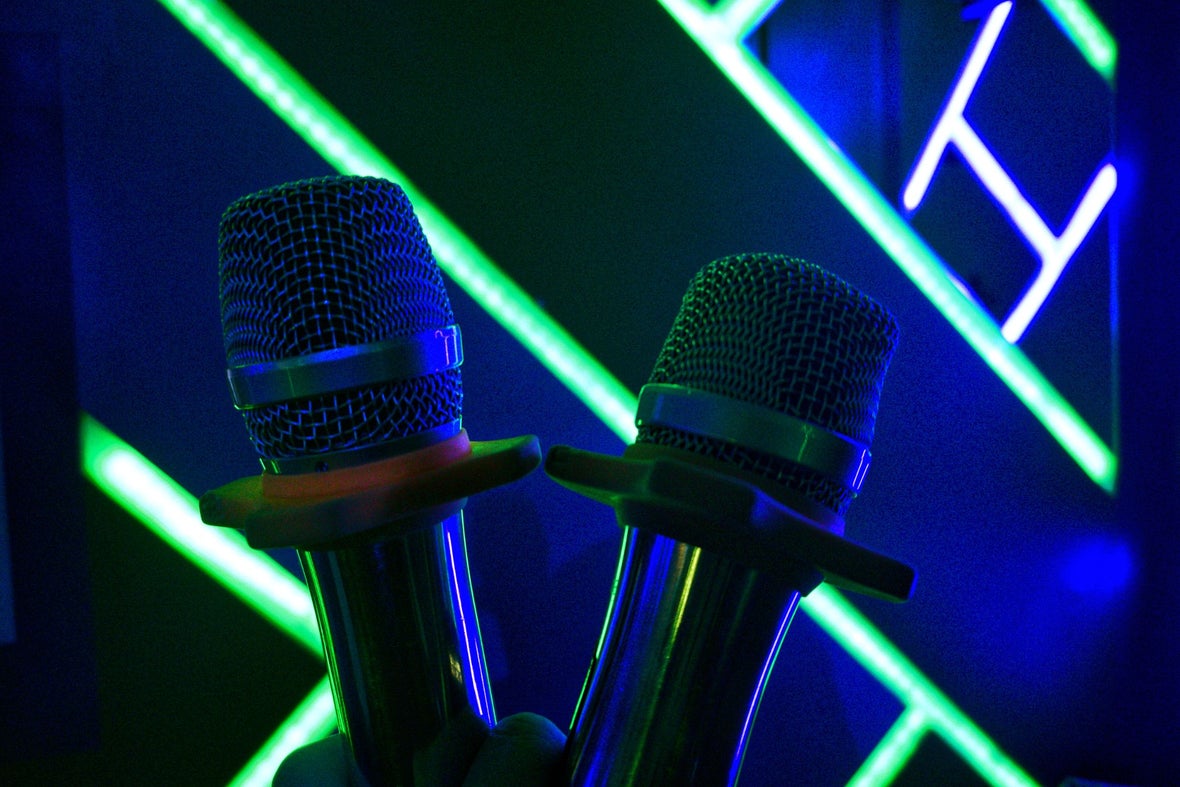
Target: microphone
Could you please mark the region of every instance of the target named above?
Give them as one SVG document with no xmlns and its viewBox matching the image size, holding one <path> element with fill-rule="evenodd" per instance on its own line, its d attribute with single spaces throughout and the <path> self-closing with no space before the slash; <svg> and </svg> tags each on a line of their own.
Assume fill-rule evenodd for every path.
<svg viewBox="0 0 1180 787">
<path fill-rule="evenodd" d="M 447 783 L 454 768 L 441 751 L 459 740 L 473 740 L 496 721 L 468 570 L 462 510 L 468 496 L 523 477 L 541 462 L 537 438 L 530 436 L 487 442 L 471 441 L 461 423 L 463 345 L 441 274 L 409 200 L 399 186 L 379 178 L 343 176 L 288 183 L 237 199 L 224 213 L 219 230 L 221 316 L 231 392 L 262 465 L 262 474 L 237 480 L 201 497 L 200 508 L 204 522 L 241 529 L 254 548 L 294 547 L 307 580 L 323 642 L 339 727 L 361 772 L 372 785 Z"/>
<path fill-rule="evenodd" d="M 637 405 L 637 441 L 616 458 L 555 445 L 546 456 L 545 472 L 567 488 L 613 506 L 624 533 L 623 552 L 603 634 L 575 712 L 564 756 L 570 785 L 736 784 L 763 689 L 799 600 L 823 581 L 896 601 L 909 598 L 914 582 L 913 569 L 843 539 L 843 516 L 864 479 L 884 375 L 896 345 L 898 329 L 890 312 L 823 268 L 782 255 L 748 254 L 719 259 L 702 269 L 692 281 Z"/>
</svg>

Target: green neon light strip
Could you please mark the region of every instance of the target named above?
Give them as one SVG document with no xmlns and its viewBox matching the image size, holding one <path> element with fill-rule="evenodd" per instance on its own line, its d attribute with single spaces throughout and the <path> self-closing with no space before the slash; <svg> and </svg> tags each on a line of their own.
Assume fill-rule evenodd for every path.
<svg viewBox="0 0 1180 787">
<path fill-rule="evenodd" d="M 410 183 L 409 179 L 252 31 L 221 4 L 207 0 L 159 0 L 175 16 L 289 126 L 341 173 L 375 175 L 397 182 L 409 196 L 441 267 L 617 434 L 627 443 L 634 439 L 633 413 L 620 408 L 630 393 L 591 356 Z"/>
<path fill-rule="evenodd" d="M 80 427 L 81 460 L 84 472 L 99 488 L 124 507 L 157 535 L 235 595 L 316 655 L 322 654 L 321 642 L 310 598 L 305 585 L 263 553 L 251 549 L 236 531 L 208 526 L 201 523 L 196 499 L 139 453 L 91 416 L 82 413 Z"/>
<path fill-rule="evenodd" d="M 345 171 L 374 173 L 401 182 L 418 210 L 440 260 L 455 279 L 477 299 L 627 443 L 634 439 L 633 415 L 637 401 L 563 331 L 540 312 L 538 319 L 513 320 L 512 310 L 524 306 L 535 311 L 535 305 L 508 280 L 475 246 L 411 188 L 405 188 L 405 178 L 249 30 L 219 4 L 160 0 L 277 113 L 330 162 Z M 901 658 L 883 636 L 834 591 L 820 587 L 801 607 L 830 633 L 841 632 L 843 646 L 908 705 L 925 705 L 910 701 L 911 693 L 940 710 L 932 719 L 944 718 L 953 721 L 952 736 L 967 751 L 983 753 L 980 762 L 997 761 L 998 773 L 1021 773 L 907 661 L 889 662 L 891 652 Z M 1027 778 L 996 781 L 998 784 L 1032 784 Z M 494 285 L 484 292 L 476 285 L 492 281 Z M 841 618 L 824 619 L 833 610 L 842 613 Z M 907 678 L 903 681 L 889 679 L 900 672 Z"/>
<path fill-rule="evenodd" d="M 760 24 L 782 0 L 723 0 L 712 7 L 712 12 L 720 28 L 724 28 L 726 37 L 732 40 L 742 40 Z"/>
<path fill-rule="evenodd" d="M 837 591 L 826 585 L 821 585 L 804 599 L 801 609 L 808 615 L 909 708 L 919 710 L 933 729 L 990 783 L 1004 787 L 1029 787 L 1036 783 L 1013 762 L 985 735 L 894 646 Z"/>
<path fill-rule="evenodd" d="M 875 787 L 892 783 L 913 753 L 928 728 L 926 715 L 919 709 L 911 707 L 903 712 L 847 784 L 847 787 Z"/>
<path fill-rule="evenodd" d="M 947 267 L 763 65 L 732 34 L 735 20 L 717 17 L 712 10 L 690 0 L 659 0 L 670 13 L 797 154 L 970 345 L 1056 439 L 1094 482 L 1113 495 L 1117 472 L 1117 457 L 1019 349 L 1004 339 L 996 322 L 961 290 Z"/>
<path fill-rule="evenodd" d="M 309 741 L 321 739 L 336 730 L 336 716 L 328 677 L 324 677 L 279 727 L 256 754 L 230 783 L 230 787 L 270 787 L 275 773 L 287 755 Z"/>
<path fill-rule="evenodd" d="M 1117 42 L 1085 2 L 1078 0 L 1040 0 L 1042 5 L 1091 66 L 1113 87 L 1118 53 Z"/>
</svg>

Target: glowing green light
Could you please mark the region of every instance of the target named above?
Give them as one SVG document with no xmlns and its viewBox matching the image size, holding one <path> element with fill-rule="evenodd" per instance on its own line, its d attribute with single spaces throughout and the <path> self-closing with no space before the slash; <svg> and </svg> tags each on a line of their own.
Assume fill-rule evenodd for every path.
<svg viewBox="0 0 1180 787">
<path fill-rule="evenodd" d="M 1091 66 L 1113 87 L 1118 54 L 1117 42 L 1085 2 L 1078 0 L 1041 0 L 1042 5 Z"/>
<path fill-rule="evenodd" d="M 319 632 L 310 598 L 305 585 L 267 556 L 250 548 L 243 537 L 235 531 L 205 525 L 201 522 L 196 499 L 141 455 L 91 416 L 82 414 L 80 428 L 80 441 L 83 471 L 97 486 L 141 521 L 162 539 L 250 606 L 317 655 L 322 653 Z"/>
<path fill-rule="evenodd" d="M 325 676 L 309 695 L 302 701 L 230 783 L 230 787 L 269 787 L 278 768 L 287 755 L 307 742 L 325 737 L 334 731 L 337 723 L 329 679 Z"/>
<path fill-rule="evenodd" d="M 1019 349 L 1006 340 L 994 320 L 961 290 L 947 266 L 914 231 L 862 173 L 771 74 L 731 33 L 736 26 L 732 18 L 719 23 L 720 12 L 687 0 L 659 0 L 672 15 L 776 131 L 972 347 L 1094 481 L 1109 493 L 1114 493 L 1118 461 L 1109 448 Z"/>
<path fill-rule="evenodd" d="M 575 339 L 553 320 L 450 221 L 399 170 L 277 54 L 224 6 L 210 0 L 159 0 L 169 11 L 321 156 L 341 173 L 379 176 L 398 183 L 410 199 L 442 269 L 464 289 L 617 434 L 627 443 L 634 438 L 633 410 L 624 407 L 630 393 L 596 362 Z"/>
<path fill-rule="evenodd" d="M 765 19 L 782 0 L 723 0 L 714 7 L 714 17 L 718 26 L 718 34 L 723 34 L 733 40 L 743 39 Z"/>
<path fill-rule="evenodd" d="M 1032 787 L 1036 783 L 1013 762 L 864 617 L 837 591 L 826 585 L 821 585 L 804 599 L 800 608 L 908 707 L 920 711 L 928 724 L 969 764 L 991 783 L 1005 787 Z"/>
<path fill-rule="evenodd" d="M 874 750 L 848 782 L 848 787 L 875 787 L 891 783 L 914 752 L 918 744 L 928 728 L 925 714 L 919 709 L 911 707 L 904 711 L 895 723 L 880 740 Z"/>
</svg>

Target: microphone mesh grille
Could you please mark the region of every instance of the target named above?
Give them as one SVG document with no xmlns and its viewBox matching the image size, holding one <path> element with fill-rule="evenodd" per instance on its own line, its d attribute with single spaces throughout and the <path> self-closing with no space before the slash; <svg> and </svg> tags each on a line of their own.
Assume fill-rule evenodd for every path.
<svg viewBox="0 0 1180 787">
<path fill-rule="evenodd" d="M 866 444 L 871 443 L 882 384 L 899 335 L 896 322 L 886 309 L 828 271 L 798 259 L 778 255 L 748 254 L 719 259 L 702 269 L 692 281 L 650 376 L 649 383 L 675 384 L 733 398 L 802 419 Z M 660 426 L 641 426 L 637 441 L 679 448 L 716 459 L 788 487 L 843 516 L 855 493 L 818 474 L 780 458 L 725 441 Z"/>
<path fill-rule="evenodd" d="M 220 306 L 227 363 L 232 366 L 295 358 L 320 351 L 395 338 L 455 323 L 442 276 L 408 199 L 398 185 L 376 178 L 347 176 L 312 179 L 285 184 L 237 199 L 225 212 L 220 223 Z M 460 419 L 463 387 L 458 369 L 431 375 L 243 410 L 251 440 L 262 458 L 281 459 L 364 447 L 408 436 Z"/>
</svg>

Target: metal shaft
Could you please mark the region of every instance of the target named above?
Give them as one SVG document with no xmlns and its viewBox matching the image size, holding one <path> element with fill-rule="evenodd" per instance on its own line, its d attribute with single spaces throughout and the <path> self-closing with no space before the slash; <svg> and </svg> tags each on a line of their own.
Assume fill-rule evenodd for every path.
<svg viewBox="0 0 1180 787">
<path fill-rule="evenodd" d="M 299 552 L 320 627 L 341 732 L 347 739 L 360 770 L 373 785 L 409 785 L 426 783 L 428 769 L 449 729 L 469 723 L 472 713 L 490 724 L 496 723 L 468 571 L 461 512 L 437 525 L 369 544 L 331 550 Z"/>
<path fill-rule="evenodd" d="M 622 575 L 616 588 L 601 651 L 592 667 L 574 720 L 565 755 L 570 785 L 730 785 L 737 781 L 747 741 L 767 677 L 800 596 L 791 584 L 743 567 L 729 559 L 644 531 L 628 528 Z"/>
</svg>

